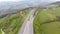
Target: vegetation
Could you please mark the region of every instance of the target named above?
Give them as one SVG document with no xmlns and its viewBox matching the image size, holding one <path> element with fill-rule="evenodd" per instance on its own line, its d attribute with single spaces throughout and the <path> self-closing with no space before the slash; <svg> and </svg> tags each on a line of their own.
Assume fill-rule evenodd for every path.
<svg viewBox="0 0 60 34">
<path fill-rule="evenodd" d="M 34 24 L 34 34 L 60 34 L 60 7 L 56 8 L 54 9 L 56 10 L 50 9 L 37 10 L 38 12 L 36 16 L 35 15 Z M 58 17 L 57 18 L 57 16 L 58 16 Z"/>
<path fill-rule="evenodd" d="M 34 19 L 35 17 L 34 21 L 34 25 L 33 23 L 34 29 L 34 34 L 60 34 L 60 7 L 56 6 L 58 5 L 54 6 L 56 5 L 50 5 L 52 6 L 42 7 L 34 7 L 37 8 L 34 14 Z M 7 17 L 1 18 L 0 19 L 0 34 L 2 33 L 1 30 L 1 28 L 4 33 L 5 31 L 5 34 L 18 34 L 19 31 L 25 19 L 25 18 L 31 9 L 31 7 L 29 10 L 27 7 L 27 10 L 25 9 L 17 13 L 12 14 L 5 16 Z M 32 9 L 33 9 L 34 8 L 32 8 Z"/>
<path fill-rule="evenodd" d="M 19 12 L 19 13 L 7 15 L 6 17 L 2 18 L 0 18 L 0 34 L 2 33 L 1 30 L 2 29 L 4 33 L 5 31 L 5 34 L 18 34 L 18 32 L 20 29 L 25 19 L 25 18 L 31 9 L 27 9 L 29 10 L 24 10 Z"/>
</svg>

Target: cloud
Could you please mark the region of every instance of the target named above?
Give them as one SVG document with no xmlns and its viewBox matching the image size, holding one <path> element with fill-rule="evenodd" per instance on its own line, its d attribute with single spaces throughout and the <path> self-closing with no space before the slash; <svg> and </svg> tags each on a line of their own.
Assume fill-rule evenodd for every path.
<svg viewBox="0 0 60 34">
<path fill-rule="evenodd" d="M 13 2 L 22 1 L 27 1 L 25 2 L 29 1 L 27 2 L 33 1 L 37 1 L 44 2 L 48 2 L 52 1 L 50 2 L 60 1 L 60 0 L 0 0 L 0 2 L 7 1 L 15 1 Z"/>
<path fill-rule="evenodd" d="M 17 2 L 18 1 L 23 1 L 21 0 L 0 0 L 0 2 L 7 1 L 13 1 Z"/>
</svg>

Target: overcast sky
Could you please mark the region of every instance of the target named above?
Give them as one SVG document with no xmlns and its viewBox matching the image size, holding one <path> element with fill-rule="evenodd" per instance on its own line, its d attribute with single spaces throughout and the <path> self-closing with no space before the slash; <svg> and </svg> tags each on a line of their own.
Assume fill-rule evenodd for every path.
<svg viewBox="0 0 60 34">
<path fill-rule="evenodd" d="M 7 1 L 15 1 L 13 2 L 22 1 L 35 1 L 33 0 L 0 0 L 0 2 Z M 60 0 L 39 0 L 42 1 L 48 1 L 46 2 L 51 1 L 60 1 Z"/>
</svg>

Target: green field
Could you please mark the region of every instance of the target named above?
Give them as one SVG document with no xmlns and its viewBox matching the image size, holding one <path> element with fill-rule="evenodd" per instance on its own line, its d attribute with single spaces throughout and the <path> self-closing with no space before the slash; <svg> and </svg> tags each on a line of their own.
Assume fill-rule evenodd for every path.
<svg viewBox="0 0 60 34">
<path fill-rule="evenodd" d="M 36 7 L 35 6 L 36 10 L 34 14 L 34 18 L 35 16 L 33 24 L 34 30 L 34 34 L 60 34 L 60 7 L 52 6 L 48 6 L 49 9 L 45 9 L 48 7 Z M 14 14 L 7 15 L 6 17 L 2 18 L 0 18 L 0 34 L 2 34 L 2 30 L 5 34 L 18 34 L 19 31 L 26 17 L 29 13 L 30 10 L 31 12 L 31 7 L 30 9 L 26 9 Z"/>
<path fill-rule="evenodd" d="M 19 12 L 15 14 L 11 14 L 6 16 L 7 17 L 1 18 L 0 17 L 0 34 L 1 34 L 3 30 L 4 33 L 7 34 L 18 34 L 19 31 L 25 19 L 25 18 L 31 9 L 27 9 L 29 10 L 24 10 L 21 12 Z M 1 32 L 1 28 L 2 30 Z"/>
<path fill-rule="evenodd" d="M 49 9 L 37 10 L 38 12 L 36 16 L 35 15 L 34 24 L 34 34 L 60 34 L 60 8 L 55 8 L 55 10 L 51 9 L 53 10 Z"/>
</svg>

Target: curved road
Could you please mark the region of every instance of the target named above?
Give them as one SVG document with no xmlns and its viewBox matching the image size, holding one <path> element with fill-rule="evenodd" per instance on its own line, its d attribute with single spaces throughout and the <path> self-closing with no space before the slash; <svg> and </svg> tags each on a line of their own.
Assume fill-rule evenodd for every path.
<svg viewBox="0 0 60 34">
<path fill-rule="evenodd" d="M 26 18 L 18 34 L 33 34 L 33 23 L 34 17 L 33 16 L 36 9 L 35 7 L 34 9 L 32 9 Z"/>
</svg>

